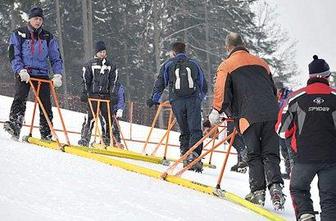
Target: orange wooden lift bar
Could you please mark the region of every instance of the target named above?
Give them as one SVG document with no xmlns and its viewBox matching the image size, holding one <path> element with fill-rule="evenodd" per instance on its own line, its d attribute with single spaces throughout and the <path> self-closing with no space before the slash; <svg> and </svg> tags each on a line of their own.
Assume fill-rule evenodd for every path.
<svg viewBox="0 0 336 221">
<path fill-rule="evenodd" d="M 98 127 L 99 120 L 100 108 L 101 103 L 105 103 L 106 107 L 107 105 L 108 119 L 109 134 L 110 140 L 110 146 L 113 146 L 113 140 L 116 144 L 117 143 L 116 139 L 113 134 L 112 131 L 112 123 L 110 105 L 110 100 L 106 99 L 88 98 L 88 100 L 93 119 L 95 123 L 94 136 L 94 141 L 92 142 L 96 143 L 97 134 L 97 132 L 100 139 L 100 143 L 102 143 L 103 142 L 102 135 Z M 125 143 L 125 148 L 127 148 L 127 145 L 121 130 L 119 123 L 115 117 L 116 116 L 113 116 L 116 121 L 124 143 Z M 96 113 L 93 109 L 92 101 L 93 102 L 97 102 L 97 106 Z"/>
<path fill-rule="evenodd" d="M 157 110 L 156 114 L 154 118 L 149 132 L 144 145 L 142 152 L 144 154 L 146 153 L 146 149 L 149 142 L 149 140 L 152 134 L 152 132 L 158 119 L 159 115 L 161 111 L 164 107 L 169 108 L 170 113 L 169 114 L 168 124 L 167 129 L 165 133 L 155 148 L 151 155 L 155 155 L 155 154 L 160 146 L 161 146 L 165 138 L 166 138 L 164 154 L 163 159 L 166 160 L 168 144 L 170 132 L 176 122 L 176 119 L 173 120 L 173 114 L 170 103 L 167 101 L 160 103 L 160 104 Z"/>
<path fill-rule="evenodd" d="M 61 113 L 57 95 L 56 94 L 52 80 L 41 79 L 35 78 L 30 78 L 29 83 L 33 91 L 34 95 L 34 106 L 31 125 L 30 126 L 29 136 L 32 136 L 32 132 L 34 127 L 34 122 L 37 104 L 39 104 L 40 107 L 44 115 L 52 134 L 61 150 L 62 148 L 63 150 L 63 145 L 60 143 L 57 135 L 50 119 L 49 118 L 47 113 L 39 96 L 41 84 L 44 83 L 49 84 L 50 91 L 57 109 L 61 122 L 66 141 L 67 144 L 70 145 L 70 143 L 67 131 L 64 122 L 63 117 Z M 35 89 L 35 87 L 32 81 L 37 82 L 37 89 Z"/>
<path fill-rule="evenodd" d="M 223 162 L 223 165 L 220 172 L 217 183 L 216 188 L 220 188 L 220 184 L 224 173 L 228 158 L 230 154 L 231 148 L 235 138 L 237 132 L 235 128 L 234 131 L 229 135 L 225 137 L 225 138 L 215 145 L 210 149 L 202 153 L 199 157 L 195 159 L 182 169 L 174 174 L 173 175 L 177 176 L 181 176 L 184 172 L 188 170 L 205 156 L 212 152 L 221 145 L 229 140 L 230 140 L 229 146 Z M 161 175 L 162 178 L 165 179 L 169 173 L 172 173 L 179 163 L 180 163 L 188 157 L 201 143 L 217 130 L 220 125 L 214 125 L 205 135 L 186 152 L 182 157 L 177 160 L 163 173 Z M 212 140 L 209 140 L 205 146 L 212 142 Z M 219 132 L 215 133 L 219 135 Z"/>
</svg>

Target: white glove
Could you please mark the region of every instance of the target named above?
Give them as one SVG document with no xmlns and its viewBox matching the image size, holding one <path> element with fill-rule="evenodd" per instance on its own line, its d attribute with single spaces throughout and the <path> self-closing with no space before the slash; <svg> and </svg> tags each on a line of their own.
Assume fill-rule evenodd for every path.
<svg viewBox="0 0 336 221">
<path fill-rule="evenodd" d="M 216 124 L 219 124 L 221 121 L 220 122 L 221 116 L 217 110 L 213 109 L 212 110 L 208 118 L 209 118 L 210 123 L 212 126 Z"/>
<path fill-rule="evenodd" d="M 23 70 L 20 70 L 19 74 L 21 81 L 21 82 L 25 82 L 28 83 L 30 78 L 30 76 L 27 71 L 26 69 L 21 69 Z"/>
<path fill-rule="evenodd" d="M 62 86 L 62 75 L 60 74 L 55 74 L 53 77 L 52 82 L 53 80 L 54 87 L 56 87 L 57 88 Z"/>
<path fill-rule="evenodd" d="M 117 119 L 122 118 L 123 112 L 123 110 L 122 109 L 118 109 L 116 113 L 116 118 L 119 118 Z"/>
</svg>

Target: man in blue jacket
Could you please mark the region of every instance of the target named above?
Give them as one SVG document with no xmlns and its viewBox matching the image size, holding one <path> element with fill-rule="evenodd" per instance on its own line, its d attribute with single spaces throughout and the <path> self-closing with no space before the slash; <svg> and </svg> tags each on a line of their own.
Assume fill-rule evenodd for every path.
<svg viewBox="0 0 336 221">
<path fill-rule="evenodd" d="M 147 105 L 150 107 L 159 103 L 163 91 L 168 85 L 169 91 L 169 100 L 174 114 L 181 131 L 180 139 L 180 147 L 181 155 L 183 155 L 196 143 L 202 138 L 201 119 L 201 103 L 207 92 L 207 86 L 203 71 L 200 66 L 195 60 L 188 58 L 185 52 L 185 44 L 181 42 L 175 42 L 172 46 L 174 57 L 166 61 L 161 68 L 153 89 L 152 96 L 147 101 Z M 185 166 L 200 155 L 202 151 L 203 146 L 201 143 L 197 148 L 188 158 L 184 163 Z M 199 162 L 190 169 L 198 172 L 202 172 L 202 162 Z"/>
<path fill-rule="evenodd" d="M 58 43 L 52 34 L 42 28 L 44 20 L 43 10 L 39 7 L 34 7 L 30 10 L 28 23 L 26 26 L 19 28 L 12 33 L 10 37 L 9 52 L 9 56 L 16 83 L 15 88 L 16 92 L 14 98 L 10 111 L 9 120 L 5 122 L 4 129 L 11 134 L 14 139 L 19 139 L 20 132 L 23 124 L 26 107 L 26 102 L 30 88 L 29 81 L 30 77 L 45 79 L 49 79 L 49 61 L 50 63 L 54 74 L 52 80 L 55 87 L 60 87 L 62 83 L 63 61 L 59 49 Z M 52 120 L 53 117 L 50 98 L 50 91 L 49 84 L 43 83 L 41 85 L 39 97 L 41 100 L 50 120 Z M 40 108 L 40 130 L 41 138 L 47 140 L 51 139 L 51 132 L 44 115 Z M 37 82 L 34 82 L 36 87 Z"/>
</svg>

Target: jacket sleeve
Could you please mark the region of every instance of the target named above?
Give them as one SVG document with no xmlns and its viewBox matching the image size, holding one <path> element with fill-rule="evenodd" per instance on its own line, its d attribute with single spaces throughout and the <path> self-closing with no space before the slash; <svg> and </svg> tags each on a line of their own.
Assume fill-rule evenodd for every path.
<svg viewBox="0 0 336 221">
<path fill-rule="evenodd" d="M 91 94 L 90 93 L 92 79 L 92 77 L 93 79 L 91 70 L 90 65 L 85 65 L 84 67 L 83 65 L 82 72 L 82 94 L 87 95 Z"/>
<path fill-rule="evenodd" d="M 24 64 L 22 58 L 22 52 L 20 40 L 18 35 L 17 32 L 13 32 L 10 37 L 9 43 L 9 47 L 8 52 L 12 70 L 14 73 L 15 74 L 19 73 L 24 67 Z"/>
<path fill-rule="evenodd" d="M 198 65 L 195 61 L 195 65 L 196 64 L 199 75 L 198 80 L 198 84 L 200 89 L 201 95 L 202 100 L 206 95 L 208 91 L 208 88 L 204 72 L 203 71 L 199 64 Z"/>
<path fill-rule="evenodd" d="M 214 92 L 213 108 L 219 112 L 220 113 L 224 112 L 229 116 L 231 116 L 231 110 L 232 94 L 231 83 L 230 83 L 228 67 L 226 67 L 226 65 L 225 61 L 223 61 L 218 68 L 215 81 Z"/>
<path fill-rule="evenodd" d="M 118 109 L 124 110 L 125 106 L 125 92 L 124 88 L 122 84 L 121 83 L 118 89 L 118 95 L 117 93 L 118 97 L 117 108 Z"/>
<path fill-rule="evenodd" d="M 294 131 L 293 132 L 294 122 L 293 111 L 293 107 L 291 107 L 287 100 L 281 108 L 278 114 L 278 118 L 277 122 L 275 126 L 275 129 L 278 135 L 282 138 L 287 138 L 291 137 Z"/>
<path fill-rule="evenodd" d="M 154 84 L 154 87 L 152 93 L 152 97 L 153 102 L 157 102 L 158 103 L 160 99 L 163 92 L 163 91 L 168 84 L 168 70 L 169 64 L 170 63 L 166 62 L 161 67 L 160 71 Z"/>
<path fill-rule="evenodd" d="M 64 71 L 63 66 L 63 62 L 57 41 L 53 36 L 50 40 L 49 44 L 48 55 L 49 53 L 49 58 L 54 75 L 55 74 L 62 74 Z"/>
<path fill-rule="evenodd" d="M 117 87 L 119 80 L 118 70 L 116 66 L 117 65 L 112 65 L 111 67 L 111 71 L 109 72 L 110 76 L 109 75 L 110 81 L 110 94 L 115 94 L 116 92 Z M 118 94 L 118 91 L 117 92 Z"/>
</svg>

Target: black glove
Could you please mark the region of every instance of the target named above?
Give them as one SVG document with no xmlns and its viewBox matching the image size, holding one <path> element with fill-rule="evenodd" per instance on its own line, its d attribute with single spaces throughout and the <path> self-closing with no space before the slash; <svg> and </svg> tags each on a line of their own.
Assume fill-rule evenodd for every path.
<svg viewBox="0 0 336 221">
<path fill-rule="evenodd" d="M 203 127 L 206 128 L 211 128 L 211 124 L 209 120 L 207 120 L 203 122 Z"/>
<path fill-rule="evenodd" d="M 88 102 L 88 98 L 87 94 L 82 94 L 80 97 L 81 102 Z"/>
<path fill-rule="evenodd" d="M 150 108 L 154 105 L 158 105 L 161 103 L 155 102 L 151 99 L 153 98 L 150 98 L 146 101 L 146 105 Z"/>
</svg>

